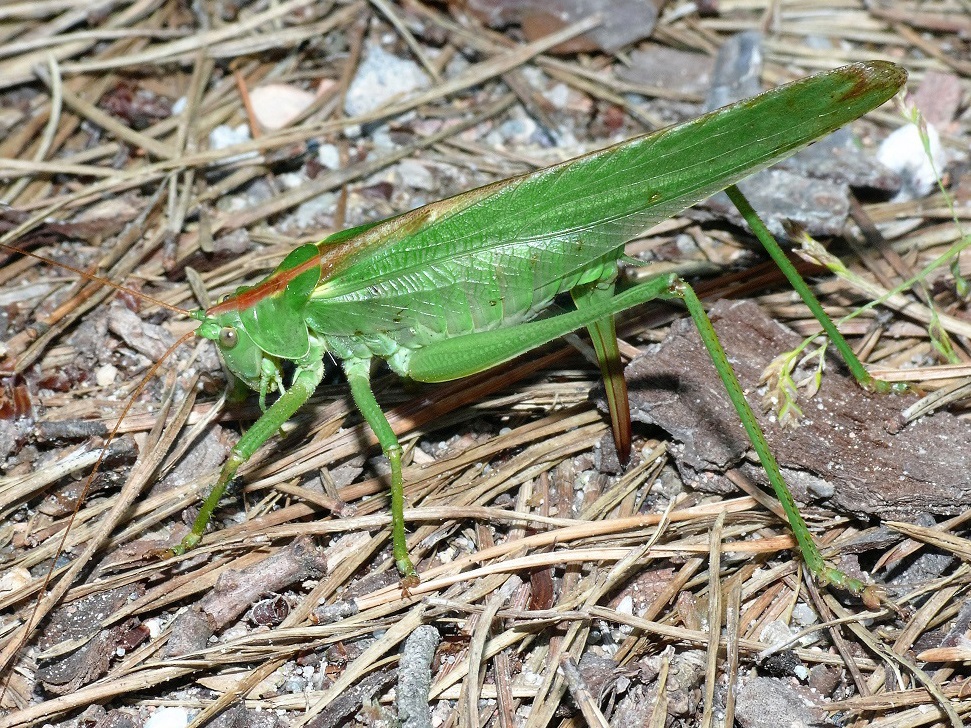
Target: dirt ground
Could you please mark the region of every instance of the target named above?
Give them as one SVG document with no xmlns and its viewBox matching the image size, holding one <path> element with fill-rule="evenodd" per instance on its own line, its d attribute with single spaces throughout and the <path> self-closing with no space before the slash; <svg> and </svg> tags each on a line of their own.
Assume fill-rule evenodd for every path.
<svg viewBox="0 0 971 728">
<path fill-rule="evenodd" d="M 968 310 L 969 127 L 971 12 L 966 0 L 876 4 L 537 0 L 190 2 L 171 0 L 67 2 L 0 3 L 0 584 L 0 728 L 40 725 L 109 728 L 325 726 L 603 726 L 958 725 L 969 710 L 968 508 L 971 503 L 971 315 Z M 831 346 L 788 356 L 821 328 L 721 195 L 652 227 L 628 244 L 628 279 L 677 271 L 697 288 L 813 534 L 831 565 L 875 587 L 862 598 L 809 577 L 785 519 L 683 306 L 653 301 L 618 318 L 634 423 L 632 461 L 619 464 L 590 345 L 572 337 L 457 382 L 422 386 L 375 367 L 374 392 L 405 449 L 406 518 L 421 583 L 403 590 L 391 556 L 387 465 L 333 361 L 311 400 L 242 467 L 199 547 L 180 557 L 160 557 L 182 539 L 237 439 L 261 416 L 258 397 L 225 397 L 227 376 L 211 342 L 189 336 L 197 323 L 184 315 L 264 278 L 298 245 L 614 144 L 822 70 L 867 59 L 891 60 L 908 70 L 907 94 L 747 183 L 743 189 L 775 233 L 819 239 L 830 252 L 794 259 L 871 373 L 905 391 L 881 396 L 858 387 Z M 610 196 L 613 183 L 595 183 L 582 195 Z M 542 202 L 516 215 L 542 216 Z"/>
</svg>

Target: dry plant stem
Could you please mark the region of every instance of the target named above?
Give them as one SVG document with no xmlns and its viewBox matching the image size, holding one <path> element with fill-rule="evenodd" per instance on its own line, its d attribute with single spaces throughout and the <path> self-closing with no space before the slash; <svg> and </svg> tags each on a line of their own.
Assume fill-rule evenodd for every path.
<svg viewBox="0 0 971 728">
<path fill-rule="evenodd" d="M 714 713 L 714 701 L 719 653 L 718 646 L 721 639 L 722 609 L 721 557 L 722 537 L 726 514 L 723 510 L 716 518 L 711 530 L 711 540 L 709 557 L 708 604 L 708 631 L 709 635 L 701 727 L 711 728 Z"/>
<path fill-rule="evenodd" d="M 47 81 L 51 94 L 48 117 L 42 136 L 34 151 L 33 156 L 34 161 L 42 162 L 50 150 L 60 123 L 63 103 L 63 84 L 59 69 L 54 58 L 50 56 L 46 67 Z M 6 190 L 0 200 L 8 204 L 17 199 L 31 181 L 25 176 L 18 180 Z M 39 114 L 37 120 L 41 119 L 44 114 Z"/>
<path fill-rule="evenodd" d="M 388 667 L 375 670 L 365 676 L 347 691 L 341 695 L 318 716 L 316 726 L 343 726 L 353 719 L 355 715 L 363 711 L 373 710 L 380 700 L 395 684 L 396 673 L 401 668 Z M 292 710 L 300 710 L 302 706 L 291 701 L 280 706 Z"/>
<path fill-rule="evenodd" d="M 6 88 L 32 81 L 37 67 L 43 64 L 51 56 L 60 61 L 88 49 L 96 43 L 95 38 L 83 38 L 71 43 L 59 44 L 52 52 L 49 47 L 27 53 L 4 63 L 3 72 L 0 76 L 0 88 Z M 131 4 L 119 13 L 112 14 L 104 26 L 111 30 L 122 30 L 136 24 L 155 4 L 152 0 L 143 0 Z M 78 15 L 70 20 L 65 18 L 64 27 L 70 27 L 83 22 L 83 18 L 91 8 L 76 9 Z M 49 29 L 55 38 L 59 34 L 55 25 Z"/>
<path fill-rule="evenodd" d="M 361 124 L 402 114 L 420 105 L 479 84 L 520 65 L 533 56 L 593 26 L 595 22 L 588 20 L 579 22 L 538 41 L 506 54 L 497 60 L 480 63 L 461 76 L 428 92 L 416 95 L 405 102 L 345 121 L 340 121 L 322 125 L 314 129 L 313 133 L 320 134 L 341 129 L 348 124 Z M 296 139 L 293 132 L 280 134 L 233 146 L 217 153 L 203 152 L 184 156 L 175 160 L 146 165 L 132 175 L 124 174 L 115 176 L 103 183 L 105 190 L 118 190 L 152 181 L 171 169 L 179 169 L 191 166 L 203 166 L 231 156 L 236 157 L 255 151 L 265 151 L 287 145 L 311 134 L 306 130 L 302 130 Z M 248 217 L 235 214 L 213 223 L 213 232 L 252 223 Z M 285 209 L 312 196 L 306 193 L 297 201 L 288 200 Z M 0 160 L 0 173 L 7 161 L 15 167 L 20 163 L 14 160 Z M 60 204 L 78 203 L 77 199 L 64 199 Z M 92 187 L 84 192 L 86 197 L 97 192 Z M 264 210 L 258 219 L 270 213 Z"/>
<path fill-rule="evenodd" d="M 725 725 L 734 725 L 736 695 L 736 688 L 738 684 L 739 662 L 740 616 L 742 598 L 742 586 L 740 581 L 734 581 L 730 587 L 728 593 L 726 615 L 726 633 L 727 691 L 725 706 Z"/>
<path fill-rule="evenodd" d="M 668 713 L 667 681 L 670 669 L 670 658 L 672 650 L 669 648 L 663 652 L 657 683 L 657 699 L 653 707 L 647 728 L 663 728 L 667 725 Z"/>
<path fill-rule="evenodd" d="M 434 654 L 441 640 L 439 632 L 433 625 L 421 625 L 414 630 L 405 641 L 399 666 L 395 700 L 398 716 L 403 728 L 431 728 L 431 712 L 429 704 L 429 692 L 432 676 L 431 667 Z"/>
<path fill-rule="evenodd" d="M 648 621 L 655 620 L 669 604 L 674 603 L 678 595 L 695 574 L 705 563 L 703 559 L 695 557 L 687 560 L 670 581 L 666 583 L 649 608 L 641 617 Z M 618 651 L 616 659 L 622 664 L 633 662 L 651 648 L 649 637 L 639 632 L 633 634 L 626 639 Z"/>
<path fill-rule="evenodd" d="M 579 707 L 588 727 L 593 728 L 608 728 L 608 722 L 598 706 L 597 701 L 584 683 L 583 678 L 576 664 L 569 655 L 564 655 L 561 659 L 559 667 L 567 683 L 573 702 Z"/>
<path fill-rule="evenodd" d="M 144 52 L 118 59 L 62 64 L 62 73 L 81 73 L 147 64 L 151 66 L 182 57 L 189 57 L 194 52 L 238 36 L 244 36 L 260 28 L 313 4 L 313 0 L 287 0 L 264 11 L 216 29 L 178 39 Z M 352 6 L 359 14 L 363 4 L 359 3 Z"/>
<path fill-rule="evenodd" d="M 436 590 L 453 583 L 491 573 L 503 573 L 510 551 L 526 548 L 530 554 L 539 548 L 581 538 L 585 539 L 607 534 L 629 532 L 663 523 L 666 516 L 654 514 L 592 523 L 584 523 L 547 533 L 536 534 L 512 543 L 503 544 L 457 559 L 450 564 L 428 569 L 421 584 L 412 589 L 413 596 Z M 667 518 L 673 523 L 711 517 L 722 511 L 728 512 L 743 511 L 753 507 L 755 502 L 747 497 L 708 506 L 697 507 L 672 512 Z M 400 598 L 400 590 L 395 586 L 390 586 L 355 601 L 362 610 Z M 522 567 L 556 563 L 557 555 L 537 553 L 521 559 Z M 757 543 L 738 543 L 731 546 L 741 550 L 760 548 Z M 498 561 L 473 571 L 462 571 L 474 563 Z M 774 543 L 775 548 L 786 548 L 794 542 L 786 537 Z M 618 549 L 609 553 L 624 559 L 630 555 L 630 549 Z M 710 547 L 705 542 L 693 546 L 699 553 L 706 553 Z M 584 555 L 605 554 L 604 548 L 588 550 Z M 687 545 L 681 545 L 675 548 L 682 552 Z M 665 547 L 655 546 L 659 551 Z"/>
<path fill-rule="evenodd" d="M 945 531 L 946 524 L 930 528 L 902 522 L 889 521 L 885 524 L 910 538 L 953 553 L 965 561 L 971 559 L 971 541 Z"/>
<path fill-rule="evenodd" d="M 951 725 L 955 728 L 962 728 L 963 723 L 948 698 L 942 693 L 939 685 L 907 655 L 895 653 L 887 649 L 877 641 L 871 633 L 858 623 L 850 621 L 847 626 L 868 648 L 892 666 L 900 665 L 913 675 L 928 690 L 937 706 L 944 714 Z M 845 608 L 828 594 L 821 594 L 820 597 L 837 616 L 842 617 L 848 616 Z"/>
<path fill-rule="evenodd" d="M 0 728 L 21 728 L 39 723 L 61 714 L 94 704 L 99 704 L 118 696 L 153 687 L 192 674 L 196 669 L 192 667 L 155 667 L 132 674 L 113 677 L 109 683 L 96 683 L 70 694 L 49 699 L 0 718 Z"/>
<path fill-rule="evenodd" d="M 605 619 L 612 623 L 627 625 L 657 638 L 703 647 L 708 643 L 710 633 L 706 630 L 697 630 L 684 628 L 620 613 L 615 610 L 602 607 L 593 607 L 586 610 L 586 617 Z M 828 653 L 822 653 L 814 649 L 795 648 L 794 652 L 800 659 L 813 663 L 845 667 L 844 660 L 841 656 Z M 746 654 L 759 653 L 767 647 L 764 643 L 749 639 L 742 638 L 738 640 L 739 650 Z M 855 663 L 858 668 L 873 671 L 877 665 L 871 658 L 856 658 Z M 727 641 L 719 639 L 719 649 L 727 648 Z"/>
<path fill-rule="evenodd" d="M 595 604 L 606 594 L 610 593 L 632 574 L 633 568 L 652 547 L 654 540 L 659 538 L 670 515 L 668 512 L 662 515 L 659 527 L 653 538 L 639 548 L 629 549 L 618 559 L 618 563 L 606 574 L 600 575 L 595 572 L 584 578 L 585 590 L 580 590 L 574 600 L 582 603 L 585 610 Z M 566 688 L 567 679 L 561 679 L 559 672 L 554 676 L 550 674 L 537 691 L 537 698 L 543 706 L 551 706 L 558 703 Z M 584 642 L 589 626 L 574 623 L 563 639 L 563 644 L 557 658 L 561 664 L 564 659 L 575 659 L 571 651 Z M 550 717 L 548 711 L 539 711 L 532 714 L 537 716 L 535 725 L 543 725 L 542 721 Z M 573 557 L 566 557 L 568 561 Z"/>
<path fill-rule="evenodd" d="M 491 635 L 495 615 L 516 589 L 523 583 L 518 576 L 513 575 L 487 600 L 485 608 L 476 618 L 468 651 L 468 662 L 469 666 L 466 678 L 463 682 L 460 696 L 459 725 L 478 726 L 482 723 L 479 711 L 479 702 L 482 688 L 486 675 L 484 660 L 483 656 L 487 639 Z"/>
<path fill-rule="evenodd" d="M 515 712 L 517 705 L 513 695 L 513 661 L 511 657 L 511 650 L 503 650 L 495 655 L 493 659 L 495 685 L 498 717 L 497 721 L 499 728 L 513 728 L 515 724 Z"/>
</svg>

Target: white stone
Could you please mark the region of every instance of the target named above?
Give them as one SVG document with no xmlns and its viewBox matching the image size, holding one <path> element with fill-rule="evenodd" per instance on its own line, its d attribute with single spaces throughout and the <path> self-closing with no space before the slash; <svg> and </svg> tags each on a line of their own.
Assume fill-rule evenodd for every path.
<svg viewBox="0 0 971 728">
<path fill-rule="evenodd" d="M 430 85 L 430 80 L 417 63 L 391 54 L 379 46 L 373 46 L 365 56 L 349 86 L 345 104 L 345 113 L 349 116 L 359 116 L 377 109 L 396 97 L 404 98 L 413 91 L 426 88 Z"/>
</svg>

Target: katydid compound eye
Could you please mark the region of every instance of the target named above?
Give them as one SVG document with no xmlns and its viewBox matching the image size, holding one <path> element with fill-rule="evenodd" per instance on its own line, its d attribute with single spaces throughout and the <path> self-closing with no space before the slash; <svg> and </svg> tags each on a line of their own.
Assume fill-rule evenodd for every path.
<svg viewBox="0 0 971 728">
<path fill-rule="evenodd" d="M 219 346 L 224 349 L 232 349 L 238 344 L 238 336 L 236 330 L 231 327 L 224 327 L 219 334 Z"/>
</svg>

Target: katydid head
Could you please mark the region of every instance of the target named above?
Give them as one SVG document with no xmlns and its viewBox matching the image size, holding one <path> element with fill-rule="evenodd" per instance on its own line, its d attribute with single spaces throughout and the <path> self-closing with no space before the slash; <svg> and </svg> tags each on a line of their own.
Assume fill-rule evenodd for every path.
<svg viewBox="0 0 971 728">
<path fill-rule="evenodd" d="M 277 388 L 282 378 L 282 369 L 278 358 L 264 351 L 253 339 L 247 331 L 237 311 L 229 310 L 212 315 L 204 311 L 194 312 L 193 316 L 202 322 L 195 334 L 214 342 L 224 363 L 233 375 L 251 389 L 264 394 Z"/>
<path fill-rule="evenodd" d="M 318 250 L 313 244 L 295 249 L 267 278 L 255 285 L 241 287 L 217 304 L 204 311 L 197 311 L 190 314 L 201 323 L 197 335 L 215 342 L 228 369 L 248 387 L 259 392 L 262 404 L 267 393 L 282 388 L 283 376 L 282 361 L 298 363 L 311 352 L 311 338 L 304 309 L 321 275 Z"/>
</svg>

